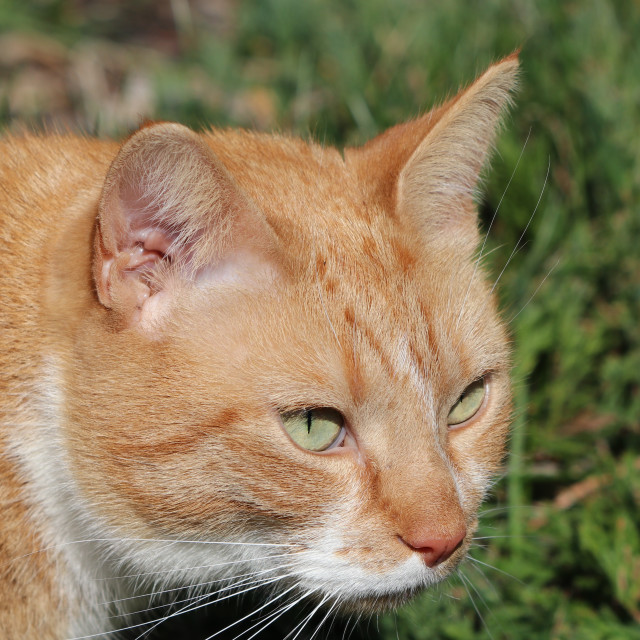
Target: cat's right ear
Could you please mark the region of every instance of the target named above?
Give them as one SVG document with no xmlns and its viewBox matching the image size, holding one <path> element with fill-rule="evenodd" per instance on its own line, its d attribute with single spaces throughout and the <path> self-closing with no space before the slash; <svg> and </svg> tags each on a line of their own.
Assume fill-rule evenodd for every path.
<svg viewBox="0 0 640 640">
<path fill-rule="evenodd" d="M 185 285 L 214 286 L 221 283 L 243 287 L 262 286 L 277 272 L 276 241 L 275 235 L 253 203 L 243 193 L 203 139 L 185 126 L 171 123 L 160 123 L 145 126 L 132 135 L 122 146 L 107 174 L 100 202 L 93 257 L 93 273 L 99 301 L 114 313 L 119 325 L 156 329 L 167 312 L 177 289 Z"/>
</svg>

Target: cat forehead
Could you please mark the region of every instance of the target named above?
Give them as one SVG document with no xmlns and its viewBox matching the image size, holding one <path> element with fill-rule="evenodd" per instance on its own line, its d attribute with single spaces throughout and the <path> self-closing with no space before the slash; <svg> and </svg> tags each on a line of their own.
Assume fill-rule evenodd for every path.
<svg viewBox="0 0 640 640">
<path fill-rule="evenodd" d="M 301 138 L 284 134 L 269 134 L 238 129 L 224 130 L 213 129 L 204 134 L 206 141 L 215 153 L 237 179 L 243 182 L 248 179 L 257 180 L 263 175 L 272 177 L 288 175 L 298 178 L 304 184 L 317 186 L 313 179 L 317 173 L 328 173 L 345 171 L 346 165 L 340 152 L 334 147 L 321 145 L 313 141 L 306 141 Z M 286 183 L 277 185 L 281 189 L 287 186 Z M 313 176 L 308 173 L 308 169 L 314 171 Z"/>
<path fill-rule="evenodd" d="M 337 149 L 285 135 L 275 135 L 239 130 L 212 130 L 205 135 L 206 141 L 240 187 L 258 206 L 284 242 L 287 253 L 296 259 L 296 277 L 305 281 L 304 286 L 316 291 L 321 287 L 324 295 L 352 310 L 351 316 L 375 315 L 387 321 L 416 314 L 421 307 L 423 316 L 443 315 L 441 307 L 455 305 L 456 297 L 463 296 L 471 306 L 477 296 L 486 297 L 487 293 L 477 286 L 467 287 L 472 276 L 477 283 L 483 279 L 482 270 L 475 274 L 475 262 L 470 252 L 448 245 L 425 248 L 422 238 L 402 223 L 402 218 L 388 201 L 378 199 L 348 166 Z"/>
<path fill-rule="evenodd" d="M 382 269 L 387 273 L 410 271 L 420 251 L 413 238 L 406 232 L 395 213 L 393 203 L 379 198 L 368 182 L 361 181 L 351 165 L 346 164 L 338 149 L 288 136 L 274 136 L 252 132 L 235 131 L 213 131 L 208 134 L 207 141 L 239 186 L 252 200 L 282 241 L 289 260 L 294 261 L 297 274 L 325 280 L 331 287 L 331 280 L 369 272 L 372 278 L 378 278 Z"/>
<path fill-rule="evenodd" d="M 207 135 L 206 140 L 216 155 L 223 163 L 241 189 L 248 194 L 266 216 L 272 219 L 296 218 L 295 222 L 302 224 L 312 212 L 315 224 L 334 219 L 348 210 L 351 215 L 361 213 L 366 214 L 367 203 L 363 201 L 362 187 L 347 166 L 338 149 L 284 135 L 271 135 L 239 130 L 227 131 L 212 131 Z"/>
<path fill-rule="evenodd" d="M 318 356 L 336 350 L 353 353 L 354 347 L 367 352 L 393 378 L 399 372 L 445 368 L 454 376 L 467 366 L 474 371 L 502 360 L 500 344 L 504 337 L 493 303 L 469 251 L 447 245 L 425 248 L 419 236 L 406 229 L 391 202 L 377 201 L 345 163 L 339 151 L 297 138 L 242 131 L 213 131 L 206 134 L 206 141 L 240 187 L 260 208 L 282 242 L 293 269 L 285 296 L 267 290 L 267 298 L 273 296 L 273 318 L 287 327 L 287 339 L 292 347 Z M 267 300 L 252 325 L 268 330 L 266 307 L 272 303 Z M 247 319 L 253 312 L 248 308 L 241 312 Z M 270 343 L 270 338 L 256 337 L 259 342 Z M 281 335 L 280 327 L 275 327 L 273 335 Z"/>
<path fill-rule="evenodd" d="M 292 401 L 345 406 L 353 400 L 392 399 L 417 391 L 425 403 L 434 392 L 438 398 L 461 378 L 471 381 L 488 371 L 504 369 L 508 359 L 504 345 L 505 335 L 493 303 L 474 294 L 464 297 L 472 271 L 464 271 L 457 280 L 439 281 L 437 277 L 418 279 L 381 274 L 375 279 L 372 270 L 366 275 L 354 269 L 343 271 L 309 269 L 308 277 L 283 282 L 257 294 L 237 297 L 231 294 L 220 299 L 203 293 L 195 315 L 179 330 L 189 343 L 195 342 L 195 359 L 206 368 L 232 364 L 242 378 L 255 376 L 269 393 L 284 394 L 293 393 Z M 319 388 L 323 390 L 321 396 L 314 395 Z"/>
</svg>

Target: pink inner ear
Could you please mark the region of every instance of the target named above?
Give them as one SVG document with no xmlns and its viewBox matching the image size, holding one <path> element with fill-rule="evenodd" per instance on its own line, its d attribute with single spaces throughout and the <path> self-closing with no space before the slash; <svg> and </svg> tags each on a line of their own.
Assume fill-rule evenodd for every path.
<svg viewBox="0 0 640 640">
<path fill-rule="evenodd" d="M 141 129 L 124 144 L 109 170 L 99 207 L 99 225 L 94 263 L 94 271 L 100 301 L 108 308 L 117 310 L 126 325 L 144 324 L 147 318 L 160 318 L 166 312 L 182 285 L 228 286 L 253 287 L 274 271 L 276 239 L 263 217 L 237 186 L 203 139 L 181 125 L 163 123 Z"/>
<path fill-rule="evenodd" d="M 123 249 L 122 254 L 128 255 L 128 261 L 124 268 L 128 271 L 132 271 L 150 267 L 156 262 L 161 259 L 166 255 L 171 243 L 165 234 L 156 230 L 148 230 L 136 234 L 136 240 L 134 246 L 128 249 Z"/>
<path fill-rule="evenodd" d="M 175 235 L 162 228 L 154 218 L 159 210 L 142 195 L 143 185 L 139 184 L 134 188 L 128 186 L 120 189 L 120 195 L 111 200 L 110 214 L 118 213 L 114 230 L 115 254 L 103 256 L 100 288 L 108 293 L 108 298 L 112 301 L 117 299 L 132 307 L 130 320 L 134 325 L 144 317 L 143 308 L 149 307 L 150 298 L 157 294 L 153 289 L 153 274 L 160 261 L 165 257 L 170 263 L 179 256 L 172 255 L 172 248 L 175 243 Z M 153 307 L 158 306 L 156 300 Z"/>
<path fill-rule="evenodd" d="M 116 239 L 119 249 L 127 249 L 136 245 L 144 246 L 146 251 L 155 251 L 164 255 L 175 240 L 177 234 L 171 232 L 166 228 L 170 223 L 170 218 L 166 219 L 163 225 L 159 220 L 162 216 L 161 205 L 153 201 L 153 196 L 145 182 L 142 176 L 136 176 L 135 184 L 120 185 L 117 201 L 122 226 Z"/>
<path fill-rule="evenodd" d="M 164 255 L 166 254 L 173 241 L 167 233 L 156 229 L 144 230 L 140 235 L 145 251 L 154 252 Z"/>
</svg>

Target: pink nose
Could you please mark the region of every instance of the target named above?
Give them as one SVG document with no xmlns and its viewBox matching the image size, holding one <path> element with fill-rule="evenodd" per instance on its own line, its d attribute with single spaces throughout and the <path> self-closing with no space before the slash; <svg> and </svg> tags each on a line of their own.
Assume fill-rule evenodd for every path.
<svg viewBox="0 0 640 640">
<path fill-rule="evenodd" d="M 400 536 L 401 540 L 414 551 L 418 552 L 422 557 L 426 565 L 432 568 L 448 559 L 462 544 L 466 535 L 466 530 L 462 530 L 450 536 L 440 537 L 425 535 Z"/>
</svg>

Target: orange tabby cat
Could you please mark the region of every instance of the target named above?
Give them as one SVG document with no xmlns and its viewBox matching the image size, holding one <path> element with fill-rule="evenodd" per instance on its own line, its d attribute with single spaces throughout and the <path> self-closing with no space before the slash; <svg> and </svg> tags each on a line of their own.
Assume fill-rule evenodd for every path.
<svg viewBox="0 0 640 640">
<path fill-rule="evenodd" d="M 361 148 L 339 151 L 289 137 L 216 130 L 199 134 L 175 123 L 148 124 L 120 144 L 70 136 L 23 136 L 4 139 L 0 154 L 0 284 L 2 347 L 0 358 L 0 636 L 5 639 L 56 639 L 105 634 L 123 624 L 114 614 L 126 610 L 133 596 L 194 585 L 188 608 L 207 603 L 206 595 L 231 586 L 241 592 L 262 584 L 279 587 L 272 607 L 305 597 L 327 608 L 369 609 L 397 604 L 450 574 L 466 553 L 476 527 L 476 512 L 501 461 L 510 412 L 509 347 L 493 298 L 475 260 L 479 236 L 473 195 L 518 72 L 515 55 L 491 67 L 469 88 L 421 118 L 390 129 Z"/>
</svg>

